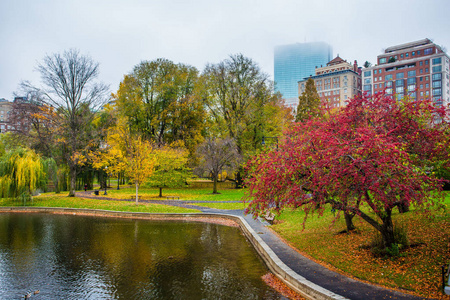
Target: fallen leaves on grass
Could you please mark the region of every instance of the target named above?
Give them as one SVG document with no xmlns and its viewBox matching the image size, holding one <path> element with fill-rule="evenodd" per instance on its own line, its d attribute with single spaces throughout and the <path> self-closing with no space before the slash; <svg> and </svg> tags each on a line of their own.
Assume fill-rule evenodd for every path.
<svg viewBox="0 0 450 300">
<path fill-rule="evenodd" d="M 268 273 L 262 276 L 263 280 L 266 284 L 274 289 L 282 295 L 292 300 L 305 300 L 305 298 L 301 297 L 298 293 L 294 291 L 290 288 L 274 275 L 272 273 Z"/>
</svg>

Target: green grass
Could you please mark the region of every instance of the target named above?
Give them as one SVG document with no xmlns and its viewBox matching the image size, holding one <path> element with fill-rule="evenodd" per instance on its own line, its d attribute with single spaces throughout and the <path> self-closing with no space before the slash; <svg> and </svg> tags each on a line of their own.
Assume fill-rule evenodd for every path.
<svg viewBox="0 0 450 300">
<path fill-rule="evenodd" d="M 33 204 L 29 201 L 26 206 L 39 207 L 55 207 L 76 208 L 99 209 L 113 211 L 143 212 L 154 213 L 199 213 L 200 211 L 192 209 L 188 209 L 166 205 L 142 203 L 136 206 L 134 202 L 128 201 L 118 201 L 94 199 L 85 199 L 77 197 L 67 197 L 67 193 L 62 193 L 57 195 L 53 193 L 47 193 L 33 198 Z M 20 201 L 2 198 L 0 200 L 0 206 L 20 206 L 24 205 Z"/>
<path fill-rule="evenodd" d="M 159 189 L 155 188 L 139 188 L 139 195 L 144 199 L 159 200 L 157 199 L 166 200 L 166 196 L 176 196 L 180 197 L 180 200 L 189 200 L 212 201 L 235 201 L 240 200 L 244 194 L 244 189 L 233 189 L 229 188 L 225 189 L 220 189 L 217 191 L 221 194 L 212 194 L 212 189 L 206 188 L 176 188 L 178 189 L 171 188 L 163 189 L 163 197 L 159 199 Z M 115 189 L 107 189 L 108 197 L 120 199 L 129 199 L 135 195 L 135 187 L 123 187 L 119 190 Z M 99 195 L 102 195 L 102 190 Z"/>
</svg>

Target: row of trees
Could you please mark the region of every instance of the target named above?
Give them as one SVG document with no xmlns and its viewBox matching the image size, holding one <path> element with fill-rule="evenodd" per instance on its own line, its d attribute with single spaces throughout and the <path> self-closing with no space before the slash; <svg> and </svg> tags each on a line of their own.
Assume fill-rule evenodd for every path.
<svg viewBox="0 0 450 300">
<path fill-rule="evenodd" d="M 184 184 L 192 169 L 209 173 L 216 181 L 222 169 L 239 170 L 240 163 L 258 151 L 263 135 L 280 135 L 290 118 L 290 112 L 284 105 L 280 95 L 272 93 L 273 84 L 252 60 L 240 54 L 231 56 L 218 64 L 208 64 L 201 73 L 194 67 L 162 59 L 141 62 L 133 68 L 132 72 L 125 75 L 117 92 L 108 96 L 108 87 L 97 81 L 99 64 L 75 50 L 70 50 L 63 53 L 46 56 L 37 69 L 41 75 L 41 85 L 37 86 L 23 81 L 19 94 L 27 96 L 27 102 L 15 103 L 11 119 L 12 123 L 17 124 L 14 135 L 19 137 L 23 147 L 30 148 L 43 157 L 53 159 L 60 173 L 64 169 L 69 179 L 69 196 L 74 196 L 76 187 L 83 183 L 91 187 L 95 173 L 103 183 L 105 176 L 125 177 L 136 185 L 136 201 L 139 186 L 143 183 L 159 187 L 162 196 L 162 188 Z M 56 188 L 61 186 L 60 180 L 66 180 L 60 176 L 54 178 Z M 216 157 L 220 162 L 210 160 L 218 153 L 223 153 L 225 157 Z M 236 176 L 238 186 L 240 176 Z"/>
<path fill-rule="evenodd" d="M 410 204 L 424 207 L 437 199 L 442 184 L 441 177 L 449 167 L 449 150 L 447 112 L 444 108 L 437 108 L 429 101 L 404 100 L 402 104 L 382 94 L 356 97 L 344 108 L 334 111 L 324 111 L 312 81 L 307 82 L 306 91 L 300 98 L 296 119 L 297 123 L 292 123 L 291 112 L 285 107 L 279 94 L 272 93 L 273 84 L 252 60 L 239 54 L 231 56 L 217 64 L 208 64 L 202 72 L 191 66 L 174 63 L 165 59 L 141 62 L 122 80 L 118 91 L 108 99 L 105 86 L 96 82 L 99 65 L 73 49 L 60 55 L 47 56 L 37 70 L 41 73 L 43 86 L 38 88 L 26 82 L 22 84 L 22 90 L 27 93 L 29 101 L 16 107 L 12 115 L 20 126 L 17 131 L 26 147 L 55 162 L 59 170 L 67 170 L 70 180 L 69 196 L 73 197 L 78 177 L 88 182 L 94 173 L 127 177 L 135 184 L 137 202 L 139 186 L 143 183 L 160 188 L 160 196 L 163 188 L 183 184 L 192 169 L 210 172 L 216 184 L 220 171 L 227 167 L 237 171 L 235 179 L 237 186 L 241 186 L 241 175 L 247 174 L 249 212 L 257 214 L 270 210 L 281 211 L 284 207 L 303 208 L 307 213 L 329 206 L 343 212 L 349 229 L 353 228 L 352 219 L 356 214 L 380 232 L 387 248 L 396 243 L 391 215 L 394 207 L 406 212 Z M 280 137 L 278 150 L 260 152 L 263 136 Z M 249 159 L 246 170 L 239 167 Z"/>
</svg>

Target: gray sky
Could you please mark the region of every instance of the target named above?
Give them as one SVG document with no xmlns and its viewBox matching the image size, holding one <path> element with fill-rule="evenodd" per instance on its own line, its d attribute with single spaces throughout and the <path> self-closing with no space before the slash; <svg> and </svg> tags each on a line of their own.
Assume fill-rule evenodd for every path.
<svg viewBox="0 0 450 300">
<path fill-rule="evenodd" d="M 78 48 L 82 54 L 87 54 L 100 63 L 100 80 L 110 85 L 112 93 L 116 91 L 123 76 L 142 60 L 152 60 L 163 57 L 178 63 L 193 65 L 202 71 L 206 63 L 218 63 L 232 54 L 242 53 L 257 62 L 263 71 L 273 77 L 273 46 L 303 42 L 325 41 L 333 46 L 333 54 L 349 61 L 357 60 L 360 66 L 367 60 L 374 63 L 385 47 L 427 38 L 450 50 L 450 1 L 446 0 L 340 0 L 220 0 L 125 0 L 0 0 L 0 98 L 13 99 L 13 94 L 22 80 L 29 80 L 36 85 L 40 83 L 39 75 L 34 69 L 46 54 L 60 53 L 71 48 Z"/>
</svg>

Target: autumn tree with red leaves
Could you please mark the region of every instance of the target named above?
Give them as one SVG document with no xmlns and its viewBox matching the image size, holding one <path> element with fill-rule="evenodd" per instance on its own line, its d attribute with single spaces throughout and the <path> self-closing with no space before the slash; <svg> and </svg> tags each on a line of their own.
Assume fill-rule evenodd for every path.
<svg viewBox="0 0 450 300">
<path fill-rule="evenodd" d="M 396 244 L 392 214 L 394 208 L 407 207 L 412 203 L 417 207 L 427 208 L 440 199 L 441 193 L 442 181 L 434 176 L 434 167 L 437 162 L 449 164 L 448 139 L 444 133 L 447 126 L 445 109 L 435 107 L 431 101 L 407 101 L 400 103 L 387 96 L 380 94 L 371 97 L 361 96 L 352 99 L 348 106 L 328 117 L 312 119 L 304 123 L 297 123 L 288 130 L 277 151 L 261 154 L 249 162 L 247 166 L 249 174 L 247 181 L 249 206 L 247 211 L 256 215 L 269 210 L 280 211 L 283 207 L 302 208 L 307 214 L 317 210 L 322 213 L 327 204 L 337 210 L 357 215 L 380 232 L 386 248 Z M 373 214 L 367 213 L 367 207 Z"/>
</svg>

